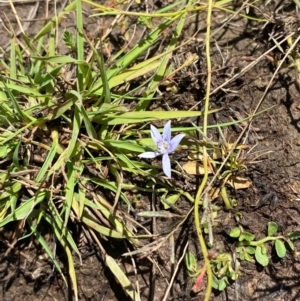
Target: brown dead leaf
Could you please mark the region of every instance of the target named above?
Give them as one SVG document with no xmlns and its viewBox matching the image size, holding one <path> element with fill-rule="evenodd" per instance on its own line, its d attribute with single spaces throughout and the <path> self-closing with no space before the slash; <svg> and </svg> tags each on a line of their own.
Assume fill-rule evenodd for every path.
<svg viewBox="0 0 300 301">
<path fill-rule="evenodd" d="M 212 201 L 216 199 L 218 196 L 219 198 L 220 192 L 220 187 L 214 187 L 209 191 L 209 195 Z"/>
<path fill-rule="evenodd" d="M 251 180 L 245 178 L 233 176 L 230 176 L 226 183 L 230 185 L 232 187 L 238 190 L 239 189 L 245 189 L 251 186 L 252 184 Z"/>
<path fill-rule="evenodd" d="M 182 167 L 186 173 L 190 174 L 191 175 L 203 175 L 205 173 L 203 165 L 196 161 L 189 161 L 182 166 Z M 212 171 L 208 170 L 208 173 L 211 174 L 211 172 Z"/>
<path fill-rule="evenodd" d="M 212 156 L 214 160 L 221 159 L 224 155 L 225 154 L 223 150 L 222 152 L 222 149 L 218 147 L 217 147 L 215 148 L 214 148 L 213 152 L 213 156 Z"/>
</svg>

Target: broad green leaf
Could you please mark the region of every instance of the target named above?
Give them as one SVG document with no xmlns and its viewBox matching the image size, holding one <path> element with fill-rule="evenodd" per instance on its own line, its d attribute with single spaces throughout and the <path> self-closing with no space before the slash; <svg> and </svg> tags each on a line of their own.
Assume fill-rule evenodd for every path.
<svg viewBox="0 0 300 301">
<path fill-rule="evenodd" d="M 277 233 L 278 229 L 278 225 L 274 222 L 269 222 L 268 225 L 268 236 L 273 236 Z"/>
<path fill-rule="evenodd" d="M 219 289 L 219 279 L 216 277 L 214 273 L 212 273 L 212 281 L 213 279 L 212 283 L 212 287 L 217 290 Z"/>
<path fill-rule="evenodd" d="M 238 227 L 236 227 L 230 231 L 229 236 L 232 237 L 236 237 L 236 238 L 240 236 L 241 234 L 241 229 Z"/>
<path fill-rule="evenodd" d="M 239 238 L 239 241 L 243 241 L 244 240 L 249 242 L 254 240 L 255 238 L 256 237 L 252 234 L 248 232 L 244 231 L 245 232 L 242 232 Z"/>
<path fill-rule="evenodd" d="M 275 249 L 278 256 L 278 257 L 282 258 L 285 257 L 286 253 L 286 248 L 283 242 L 279 239 L 278 239 L 276 240 L 275 241 Z"/>
<path fill-rule="evenodd" d="M 219 291 L 223 291 L 227 286 L 227 279 L 228 278 L 224 277 L 223 278 L 219 280 L 219 285 L 218 289 Z"/>
<path fill-rule="evenodd" d="M 294 231 L 290 233 L 289 232 L 288 236 L 291 240 L 295 240 L 300 238 L 300 231 Z"/>
<path fill-rule="evenodd" d="M 247 253 L 251 255 L 254 255 L 255 253 L 255 248 L 251 246 L 248 246 L 245 248 Z"/>
<path fill-rule="evenodd" d="M 263 254 L 262 248 L 261 246 L 257 246 L 256 249 L 255 254 L 255 258 L 257 262 L 263 266 L 267 266 L 269 262 L 268 256 L 265 254 Z"/>
<path fill-rule="evenodd" d="M 177 202 L 181 195 L 182 194 L 175 194 L 170 196 L 169 196 L 166 198 L 162 198 L 161 201 L 163 203 L 164 209 L 168 209 Z"/>
</svg>

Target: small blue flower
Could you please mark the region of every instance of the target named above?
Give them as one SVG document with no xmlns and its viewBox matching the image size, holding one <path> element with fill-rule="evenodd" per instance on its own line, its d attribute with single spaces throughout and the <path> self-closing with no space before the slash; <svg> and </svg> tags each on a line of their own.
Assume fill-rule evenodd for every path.
<svg viewBox="0 0 300 301">
<path fill-rule="evenodd" d="M 171 165 L 170 161 L 169 154 L 175 151 L 180 142 L 185 135 L 186 134 L 179 134 L 171 139 L 171 121 L 168 121 L 164 127 L 163 134 L 161 135 L 156 127 L 152 125 L 150 126 L 152 139 L 157 146 L 157 150 L 153 152 L 144 152 L 137 157 L 144 158 L 154 158 L 160 155 L 163 156 L 162 160 L 162 164 L 163 170 L 167 177 L 171 178 Z"/>
</svg>

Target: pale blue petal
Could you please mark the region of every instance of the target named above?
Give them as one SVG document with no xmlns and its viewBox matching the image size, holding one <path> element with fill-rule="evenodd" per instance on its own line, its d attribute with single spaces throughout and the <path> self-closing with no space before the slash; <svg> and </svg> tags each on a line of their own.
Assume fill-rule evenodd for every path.
<svg viewBox="0 0 300 301">
<path fill-rule="evenodd" d="M 158 156 L 159 154 L 155 152 L 145 152 L 137 156 L 140 158 L 154 158 Z"/>
<path fill-rule="evenodd" d="M 162 141 L 162 137 L 158 130 L 155 126 L 151 125 L 150 124 L 151 134 L 152 140 L 153 140 L 155 144 L 157 144 Z"/>
<path fill-rule="evenodd" d="M 171 166 L 170 159 L 167 153 L 163 155 L 162 160 L 162 164 L 163 170 L 167 177 L 170 178 L 171 178 Z"/>
<path fill-rule="evenodd" d="M 163 141 L 167 141 L 169 143 L 171 140 L 171 121 L 168 121 L 165 125 L 163 131 Z"/>
<path fill-rule="evenodd" d="M 172 139 L 170 143 L 169 150 L 168 148 L 168 153 L 171 153 L 175 151 L 181 141 L 185 135 L 186 134 L 179 134 L 172 138 Z"/>
</svg>

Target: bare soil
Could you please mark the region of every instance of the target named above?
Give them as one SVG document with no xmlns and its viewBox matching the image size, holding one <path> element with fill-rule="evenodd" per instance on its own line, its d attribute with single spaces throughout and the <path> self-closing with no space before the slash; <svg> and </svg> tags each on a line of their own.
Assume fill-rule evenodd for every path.
<svg viewBox="0 0 300 301">
<path fill-rule="evenodd" d="M 291 68 L 286 68 L 277 73 L 258 110 L 271 109 L 255 118 L 245 136 L 244 144 L 251 146 L 251 151 L 245 154 L 245 162 L 247 169 L 238 175 L 251 179 L 253 185 L 245 190 L 230 190 L 230 197 L 236 199 L 238 205 L 228 212 L 224 210 L 219 211 L 217 224 L 214 228 L 214 238 L 218 251 L 234 253 L 234 242 L 228 235 L 231 229 L 236 226 L 234 214 L 239 212 L 243 215 L 242 224 L 245 230 L 255 234 L 258 239 L 265 235 L 268 222 L 273 221 L 279 225 L 279 232 L 284 234 L 300 229 L 300 207 L 299 198 L 300 178 L 299 174 L 300 154 L 300 99 L 295 70 Z M 223 108 L 211 118 L 210 122 L 215 124 L 246 117 L 251 114 L 259 103 L 276 69 L 272 60 L 284 57 L 277 48 L 262 59 L 247 72 L 242 73 L 243 68 L 274 46 L 270 36 L 283 37 L 299 27 L 294 5 L 292 1 L 274 1 L 265 7 L 261 1 L 256 4 L 258 9 L 250 8 L 250 14 L 262 17 L 261 11 L 270 22 L 266 23 L 259 23 L 237 16 L 230 21 L 224 28 L 220 28 L 221 21 L 230 15 L 219 11 L 214 12 L 212 28 L 214 40 L 212 44 L 213 79 L 212 91 L 228 80 L 230 82 L 211 96 L 211 108 Z M 48 260 L 40 258 L 43 254 L 42 249 L 29 239 L 13 244 L 12 232 L 19 225 L 13 225 L 11 229 L 0 229 L 0 300 L 7 301 L 60 300 L 72 300 L 72 293 L 65 285 Z M 273 253 L 268 267 L 263 268 L 258 264 L 241 261 L 241 275 L 236 282 L 222 292 L 214 291 L 211 300 L 219 301 L 230 300 L 265 300 L 284 301 L 300 300 L 299 279 L 300 266 L 299 255 L 300 242 L 295 241 L 296 253 L 288 252 L 286 257 L 280 261 Z M 178 90 L 176 94 L 169 91 L 164 86 L 160 87 L 160 98 L 150 108 L 163 110 L 201 108 L 205 91 L 206 66 L 203 42 L 205 35 L 205 15 L 201 14 L 189 19 L 182 38 L 190 37 L 198 31 L 193 42 L 176 53 L 173 63 L 183 62 L 188 53 L 195 53 L 200 57 L 199 61 L 188 69 L 180 71 L 173 79 Z M 170 262 L 169 246 L 167 245 L 151 255 L 158 264 L 159 269 L 145 258 L 136 260 L 138 265 L 136 276 L 130 259 L 121 257 L 123 253 L 128 251 L 126 242 L 108 241 L 104 245 L 108 253 L 120 262 L 121 266 L 133 283 L 138 281 L 142 300 L 162 300 L 169 281 L 174 271 L 174 266 Z M 76 263 L 80 300 L 98 301 L 109 300 L 130 300 L 104 264 L 100 252 L 95 245 L 83 243 L 81 249 L 84 264 Z M 30 19 L 40 19 L 29 23 L 26 33 L 30 36 L 38 32 L 44 23 L 41 19 L 48 18 L 54 14 L 53 2 L 46 6 L 46 2 L 14 3 L 18 14 L 23 20 L 28 19 L 28 12 L 37 7 Z M 182 264 L 177 273 L 168 300 L 202 300 L 203 292 L 195 296 L 191 295 L 192 281 L 187 275 Z M 189 249 L 195 252 L 201 262 L 201 255 L 195 234 L 192 215 L 175 237 L 176 261 L 181 257 L 185 244 L 189 240 Z M 9 3 L 0 3 L 2 23 L 0 26 L 2 54 L 7 57 L 9 48 L 9 35 L 3 26 L 9 27 L 7 18 L 19 37 L 18 27 Z M 196 177 L 192 178 L 176 177 L 175 181 L 191 193 L 195 193 L 199 181 Z M 119 33 L 112 33 L 108 38 L 111 44 L 106 53 L 108 57 L 120 47 Z M 243 124 L 229 127 L 225 133 L 228 141 L 233 142 L 241 132 Z M 86 19 L 86 30 L 88 34 L 97 34 L 99 25 L 96 19 Z M 158 233 L 168 231 L 171 221 L 158 219 L 156 227 Z M 179 200 L 178 205 L 182 213 L 190 211 L 191 204 L 184 200 Z M 140 210 L 149 209 L 152 197 L 144 194 Z M 75 18 L 71 13 L 69 18 L 62 23 L 64 28 L 74 28 Z M 58 245 L 57 254 L 67 276 L 66 261 Z M 163 2 L 150 3 L 154 8 L 163 6 Z M 218 198 L 214 203 L 224 208 L 222 201 Z M 64 3 L 58 3 L 57 10 L 61 9 Z M 240 7 L 240 1 L 236 1 L 236 8 Z M 187 160 L 182 152 L 182 162 Z M 73 231 L 79 240 L 79 232 Z M 283 49 L 288 49 L 287 44 L 283 44 Z"/>
</svg>

